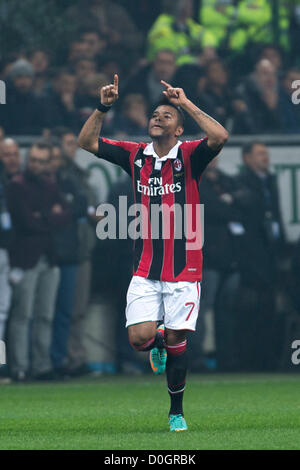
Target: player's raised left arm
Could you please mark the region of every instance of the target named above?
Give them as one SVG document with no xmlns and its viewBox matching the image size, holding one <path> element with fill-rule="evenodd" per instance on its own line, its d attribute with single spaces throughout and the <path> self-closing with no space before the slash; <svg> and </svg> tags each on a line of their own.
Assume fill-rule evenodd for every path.
<svg viewBox="0 0 300 470">
<path fill-rule="evenodd" d="M 187 98 L 183 89 L 181 88 L 174 88 L 166 82 L 162 81 L 160 82 L 167 88 L 163 93 L 169 100 L 171 102 L 177 106 L 179 106 L 183 109 L 196 121 L 200 128 L 204 131 L 208 138 L 207 145 L 214 150 L 218 150 L 222 148 L 228 139 L 229 135 L 227 131 L 223 126 L 210 116 L 204 112 L 200 109 Z"/>
</svg>

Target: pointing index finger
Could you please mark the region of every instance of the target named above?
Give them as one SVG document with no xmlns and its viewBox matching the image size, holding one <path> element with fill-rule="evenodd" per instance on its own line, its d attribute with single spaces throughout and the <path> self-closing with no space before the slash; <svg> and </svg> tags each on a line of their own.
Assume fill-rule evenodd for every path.
<svg viewBox="0 0 300 470">
<path fill-rule="evenodd" d="M 118 90 L 118 83 L 119 79 L 117 74 L 115 74 L 114 77 L 114 87 L 117 92 Z"/>
<path fill-rule="evenodd" d="M 167 88 L 172 88 L 172 86 L 163 80 L 161 80 L 161 83 Z"/>
</svg>

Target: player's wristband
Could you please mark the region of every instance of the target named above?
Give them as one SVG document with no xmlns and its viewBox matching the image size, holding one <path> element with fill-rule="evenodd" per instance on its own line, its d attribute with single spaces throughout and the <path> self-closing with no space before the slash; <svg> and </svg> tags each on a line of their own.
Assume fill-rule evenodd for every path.
<svg viewBox="0 0 300 470">
<path fill-rule="evenodd" d="M 100 102 L 97 108 L 97 110 L 103 113 L 105 113 L 109 111 L 112 105 L 104 105 L 101 103 Z"/>
</svg>

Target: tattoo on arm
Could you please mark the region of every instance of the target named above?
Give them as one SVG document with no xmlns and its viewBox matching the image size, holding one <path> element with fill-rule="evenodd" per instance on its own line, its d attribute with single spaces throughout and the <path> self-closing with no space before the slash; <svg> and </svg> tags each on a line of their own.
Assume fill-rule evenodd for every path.
<svg viewBox="0 0 300 470">
<path fill-rule="evenodd" d="M 96 110 L 89 118 L 84 125 L 80 133 L 78 140 L 81 147 L 89 151 L 94 152 L 97 147 L 99 135 L 101 130 L 102 124 L 104 118 L 104 114 Z"/>
<path fill-rule="evenodd" d="M 201 120 L 202 125 L 203 124 L 203 120 L 210 122 L 212 124 L 214 124 L 218 122 L 213 118 L 201 110 L 199 109 L 197 110 L 192 110 L 191 113 L 193 118 L 197 121 L 197 120 Z"/>
<path fill-rule="evenodd" d="M 184 108 L 197 123 L 199 126 L 205 133 L 208 137 L 208 141 L 210 145 L 214 148 L 221 148 L 224 144 L 228 138 L 228 134 L 224 127 L 219 123 L 215 119 L 204 112 L 195 105 L 189 100 Z"/>
</svg>

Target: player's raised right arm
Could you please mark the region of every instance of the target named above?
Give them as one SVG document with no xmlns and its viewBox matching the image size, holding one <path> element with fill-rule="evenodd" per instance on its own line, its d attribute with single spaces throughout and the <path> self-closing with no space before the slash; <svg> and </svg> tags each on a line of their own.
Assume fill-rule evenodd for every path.
<svg viewBox="0 0 300 470">
<path fill-rule="evenodd" d="M 98 141 L 102 125 L 106 112 L 105 107 L 110 107 L 118 98 L 118 76 L 119 75 L 115 74 L 113 84 L 102 87 L 100 91 L 100 100 L 101 104 L 99 108 L 103 108 L 104 111 L 100 111 L 100 109 L 95 110 L 92 114 L 88 119 L 82 128 L 78 138 L 78 143 L 80 147 L 92 153 L 96 154 L 98 151 Z"/>
</svg>

